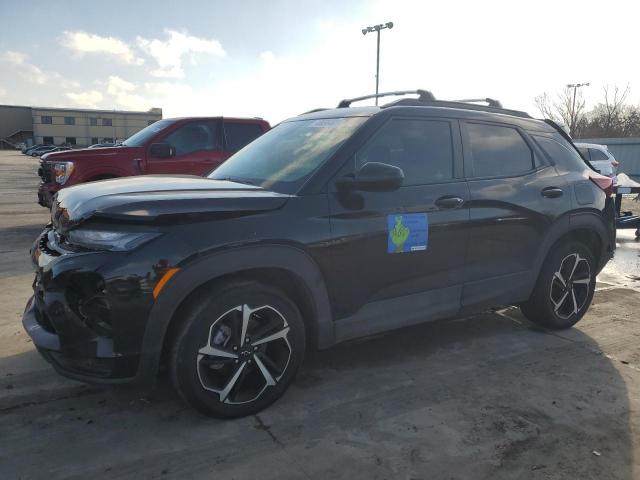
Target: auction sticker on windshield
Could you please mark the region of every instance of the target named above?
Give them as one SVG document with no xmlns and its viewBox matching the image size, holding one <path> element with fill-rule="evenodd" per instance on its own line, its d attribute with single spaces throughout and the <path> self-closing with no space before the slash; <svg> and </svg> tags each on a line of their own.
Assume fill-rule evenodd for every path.
<svg viewBox="0 0 640 480">
<path fill-rule="evenodd" d="M 408 252 L 423 251 L 427 249 L 428 241 L 428 217 L 426 213 L 418 213 L 416 214 L 400 214 L 388 215 L 387 219 L 388 237 L 388 253 L 403 253 Z"/>
<path fill-rule="evenodd" d="M 319 119 L 312 122 L 307 126 L 310 128 L 335 128 L 339 126 L 343 123 L 344 118 L 330 118 L 328 119 Z"/>
</svg>

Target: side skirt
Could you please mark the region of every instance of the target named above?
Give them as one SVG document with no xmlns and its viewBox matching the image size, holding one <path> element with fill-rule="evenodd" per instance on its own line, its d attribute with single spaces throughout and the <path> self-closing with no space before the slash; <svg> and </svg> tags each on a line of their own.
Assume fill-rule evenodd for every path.
<svg viewBox="0 0 640 480">
<path fill-rule="evenodd" d="M 462 290 L 461 284 L 450 287 L 427 291 L 395 298 L 368 303 L 352 316 L 335 321 L 335 339 L 337 343 L 352 339 L 371 335 L 412 325 L 456 315 L 460 310 L 460 302 Z"/>
</svg>

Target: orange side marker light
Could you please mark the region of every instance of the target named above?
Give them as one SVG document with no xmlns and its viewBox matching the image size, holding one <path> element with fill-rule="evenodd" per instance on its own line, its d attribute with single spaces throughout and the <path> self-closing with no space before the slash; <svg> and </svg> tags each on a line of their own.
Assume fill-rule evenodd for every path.
<svg viewBox="0 0 640 480">
<path fill-rule="evenodd" d="M 180 269 L 175 267 L 166 269 L 166 271 L 160 279 L 155 286 L 153 290 L 153 295 L 154 299 L 158 299 L 157 298 L 164 287 L 167 283 Z"/>
</svg>

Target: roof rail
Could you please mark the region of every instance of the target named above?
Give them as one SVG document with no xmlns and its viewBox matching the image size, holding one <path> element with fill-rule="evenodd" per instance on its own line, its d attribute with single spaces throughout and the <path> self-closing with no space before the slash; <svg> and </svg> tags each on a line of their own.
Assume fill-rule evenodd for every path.
<svg viewBox="0 0 640 480">
<path fill-rule="evenodd" d="M 418 100 L 422 102 L 434 101 L 436 100 L 434 96 L 431 92 L 424 90 L 417 90 L 395 91 L 375 94 L 352 98 L 353 99 L 344 99 L 339 103 L 337 108 L 346 108 L 350 107 L 351 103 L 368 99 L 389 96 L 398 96 L 410 94 L 415 94 L 419 95 Z"/>
<path fill-rule="evenodd" d="M 467 103 L 474 103 L 483 102 L 487 103 L 488 106 L 498 108 L 503 108 L 501 102 L 497 100 L 490 98 L 480 98 L 476 99 L 469 99 L 453 100 L 454 102 Z"/>
<path fill-rule="evenodd" d="M 418 99 L 400 99 L 390 103 L 382 105 L 381 108 L 397 107 L 402 106 L 425 106 L 451 108 L 479 111 L 498 113 L 521 117 L 524 118 L 532 118 L 528 113 L 521 111 L 488 105 L 482 105 L 474 103 L 466 103 L 459 101 L 436 100 L 430 101 L 421 101 Z"/>
<path fill-rule="evenodd" d="M 532 118 L 528 113 L 521 111 L 504 108 L 499 100 L 488 98 L 476 98 L 457 100 L 437 100 L 433 94 L 429 91 L 419 89 L 415 90 L 395 91 L 369 95 L 343 100 L 339 103 L 337 108 L 347 108 L 351 106 L 351 103 L 368 99 L 387 96 L 418 95 L 418 98 L 408 98 L 395 100 L 389 103 L 382 105 L 381 108 L 386 108 L 394 106 L 428 106 L 452 108 L 460 108 L 472 110 L 500 113 L 525 118 Z M 486 103 L 486 105 L 479 105 L 480 102 Z"/>
</svg>

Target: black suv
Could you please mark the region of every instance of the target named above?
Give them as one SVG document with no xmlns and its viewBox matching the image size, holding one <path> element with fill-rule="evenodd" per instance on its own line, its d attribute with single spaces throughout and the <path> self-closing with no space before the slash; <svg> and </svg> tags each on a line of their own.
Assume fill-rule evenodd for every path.
<svg viewBox="0 0 640 480">
<path fill-rule="evenodd" d="M 27 304 L 22 322 L 37 348 L 60 373 L 77 379 L 104 382 L 153 382 L 159 370 L 166 367 L 176 388 L 188 403 L 209 415 L 231 417 L 255 413 L 283 395 L 302 363 L 306 348 L 325 348 L 343 341 L 430 320 L 465 315 L 494 305 L 518 305 L 531 321 L 551 329 L 569 328 L 584 315 L 593 297 L 596 276 L 613 254 L 615 246 L 614 210 L 610 196 L 611 180 L 588 167 L 563 129 L 487 100 L 489 104 L 438 101 L 427 91 L 416 91 L 418 98 L 404 98 L 380 107 L 352 107 L 344 100 L 338 108 L 318 110 L 287 120 L 239 151 L 206 178 L 191 176 L 144 176 L 82 184 L 59 192 L 52 208 L 51 222 L 31 248 L 35 269 L 34 294 Z"/>
</svg>

